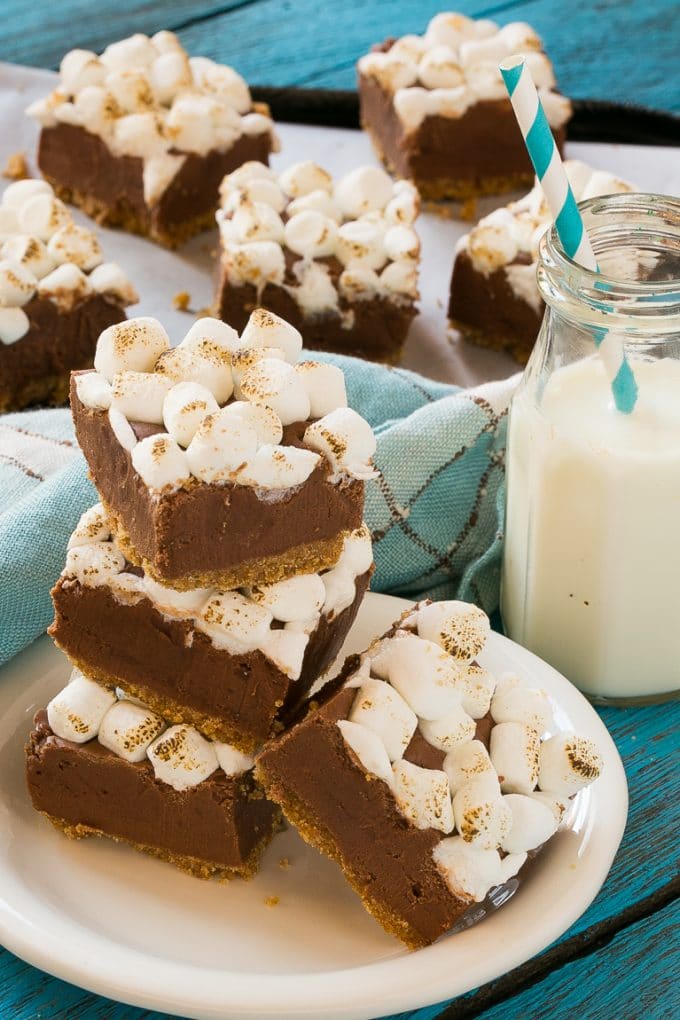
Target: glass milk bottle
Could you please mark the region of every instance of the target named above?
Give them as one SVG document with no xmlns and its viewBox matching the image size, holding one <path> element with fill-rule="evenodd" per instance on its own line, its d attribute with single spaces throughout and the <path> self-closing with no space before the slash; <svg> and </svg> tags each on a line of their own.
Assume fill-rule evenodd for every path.
<svg viewBox="0 0 680 1020">
<path fill-rule="evenodd" d="M 537 343 L 511 406 L 508 432 L 506 525 L 501 604 L 507 635 L 547 660 L 593 700 L 620 703 L 663 700 L 680 692 L 680 201 L 661 196 L 622 194 L 589 200 L 580 206 L 600 268 L 599 276 L 579 267 L 566 256 L 553 228 L 540 243 L 538 283 L 547 308 Z M 622 340 L 640 390 L 632 414 L 618 412 L 593 337 L 605 334 Z"/>
</svg>

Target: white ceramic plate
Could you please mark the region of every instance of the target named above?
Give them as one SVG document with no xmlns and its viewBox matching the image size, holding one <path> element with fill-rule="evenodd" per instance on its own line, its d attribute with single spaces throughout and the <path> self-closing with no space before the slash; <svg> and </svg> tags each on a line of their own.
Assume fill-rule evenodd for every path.
<svg viewBox="0 0 680 1020">
<path fill-rule="evenodd" d="M 560 706 L 555 718 L 560 728 L 572 728 L 596 740 L 606 761 L 602 778 L 577 798 L 568 830 L 558 833 L 538 860 L 530 879 L 512 899 L 486 921 L 416 953 L 407 952 L 369 917 L 336 868 L 289 831 L 274 840 L 254 881 L 220 884 L 196 880 L 161 862 L 105 840 L 68 841 L 31 808 L 24 784 L 22 749 L 33 715 L 63 684 L 69 671 L 65 659 L 43 637 L 0 672 L 0 942 L 27 961 L 66 980 L 117 1000 L 195 1018 L 367 1018 L 415 1008 L 456 996 L 493 979 L 537 954 L 565 931 L 593 900 L 606 877 L 623 832 L 628 807 L 624 770 L 611 738 L 588 702 L 556 671 L 508 640 L 493 633 L 481 661 L 493 671 L 517 669 L 532 684 L 544 687 Z M 387 627 L 409 603 L 390 597 L 368 594 L 344 651 L 357 651 Z"/>
</svg>

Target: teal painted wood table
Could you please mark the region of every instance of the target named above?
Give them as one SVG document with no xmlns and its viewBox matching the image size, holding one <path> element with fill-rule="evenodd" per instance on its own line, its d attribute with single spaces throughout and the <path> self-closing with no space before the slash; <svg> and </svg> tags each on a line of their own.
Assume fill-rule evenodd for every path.
<svg viewBox="0 0 680 1020">
<path fill-rule="evenodd" d="M 488 1020 L 572 1020 L 664 1020 L 680 1016 L 680 991 L 676 977 L 680 963 L 678 837 L 680 827 L 679 703 L 662 706 L 600 712 L 623 757 L 630 790 L 630 817 L 621 849 L 600 895 L 576 924 L 541 955 L 492 983 L 449 1003 L 407 1014 L 417 1019 L 482 1017 Z M 190 52 L 204 54 L 233 65 L 253 84 L 352 89 L 355 60 L 383 36 L 422 31 L 430 17 L 443 5 L 426 0 L 320 3 L 316 0 L 178 0 L 165 4 L 134 0 L 99 5 L 87 0 L 63 0 L 50 5 L 4 0 L 0 60 L 56 68 L 64 51 L 77 45 L 96 50 L 134 31 L 176 30 Z M 523 0 L 457 0 L 456 9 L 501 21 L 526 20 L 544 37 L 563 90 L 574 98 L 611 100 L 680 113 L 680 75 L 678 71 L 680 4 L 668 0 L 647 0 L 643 2 Z M 0 949 L 0 1020 L 162 1020 L 161 1015 L 111 1002 L 53 978 Z"/>
</svg>

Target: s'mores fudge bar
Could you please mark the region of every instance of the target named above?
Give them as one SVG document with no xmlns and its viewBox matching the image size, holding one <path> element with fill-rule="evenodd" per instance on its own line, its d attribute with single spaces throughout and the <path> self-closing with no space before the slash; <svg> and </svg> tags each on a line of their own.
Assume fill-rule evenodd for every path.
<svg viewBox="0 0 680 1020">
<path fill-rule="evenodd" d="M 376 921 L 411 948 L 427 945 L 452 928 L 477 903 L 491 910 L 502 885 L 522 872 L 525 862 L 554 835 L 573 795 L 600 775 L 602 758 L 591 740 L 555 729 L 549 697 L 541 690 L 527 688 L 516 675 L 506 674 L 497 679 L 477 661 L 489 634 L 488 618 L 476 607 L 459 602 L 421 603 L 407 613 L 362 655 L 349 658 L 339 679 L 322 693 L 320 704 L 263 750 L 257 761 L 256 776 L 307 841 L 335 860 Z"/>
<path fill-rule="evenodd" d="M 193 724 L 205 737 L 226 742 L 251 754 L 280 729 L 320 675 L 332 664 L 355 618 L 372 572 L 372 545 L 365 525 L 344 540 L 343 551 L 335 567 L 321 573 L 301 574 L 274 584 L 227 591 L 203 588 L 182 592 L 162 586 L 128 563 L 112 538 L 110 526 L 102 507 L 98 505 L 85 512 L 69 543 L 65 568 L 52 592 L 56 618 L 49 631 L 55 642 L 84 674 L 111 689 L 120 687 L 171 722 Z"/>
<path fill-rule="evenodd" d="M 59 405 L 68 398 L 70 370 L 91 367 L 98 336 L 106 327 L 125 319 L 125 307 L 138 301 L 136 291 L 117 264 L 105 261 L 96 234 L 75 224 L 68 210 L 45 181 L 26 179 L 8 185 L 0 202 L 0 413 L 22 409 L 33 404 Z"/>
<path fill-rule="evenodd" d="M 140 33 L 108 46 L 100 56 L 80 48 L 68 52 L 61 62 L 59 85 L 49 96 L 32 104 L 26 111 L 42 125 L 37 158 L 40 169 L 63 199 L 75 203 L 100 222 L 148 237 L 172 248 L 212 225 L 221 178 L 249 159 L 266 162 L 277 143 L 267 106 L 253 102 L 246 82 L 233 69 L 202 57 L 189 58 L 174 33 L 162 31 L 150 38 Z"/>
<path fill-rule="evenodd" d="M 417 312 L 419 240 L 413 226 L 419 210 L 419 193 L 406 181 L 394 183 L 382 169 L 369 166 L 359 167 L 335 183 L 328 172 L 313 162 L 296 163 L 278 176 L 263 163 L 251 162 L 225 177 L 220 190 L 221 206 L 217 214 L 221 245 L 216 314 L 236 329 L 242 331 L 252 310 L 259 305 L 283 317 L 301 332 L 305 347 L 355 355 L 373 360 L 394 362 L 398 359 L 411 323 Z"/>
<path fill-rule="evenodd" d="M 173 350 L 159 321 L 142 317 L 108 328 L 98 340 L 93 372 L 73 375 L 71 401 L 76 433 L 120 551 L 154 580 L 174 589 L 214 588 L 220 591 L 270 584 L 299 573 L 313 573 L 335 566 L 347 537 L 363 525 L 364 480 L 373 476 L 374 435 L 367 422 L 347 406 L 344 377 L 339 368 L 314 362 L 296 363 L 303 342 L 298 331 L 280 318 L 261 309 L 254 311 L 241 335 L 219 319 L 200 318 Z"/>
<path fill-rule="evenodd" d="M 268 801 L 252 775 L 253 760 L 224 743 L 208 741 L 189 725 L 168 725 L 161 717 L 137 701 L 128 699 L 122 692 L 113 693 L 75 671 L 69 683 L 36 717 L 26 750 L 26 778 L 33 805 L 69 837 L 106 836 L 163 859 L 200 878 L 250 877 L 257 870 L 262 852 L 281 825 L 280 809 Z"/>
<path fill-rule="evenodd" d="M 556 91 L 553 69 L 534 30 L 526 23 L 512 23 L 501 28 L 491 20 L 473 20 L 458 13 L 440 13 L 431 20 L 425 34 L 386 40 L 360 59 L 358 65 L 361 122 L 386 165 L 397 175 L 414 181 L 423 197 L 431 199 L 467 199 L 476 195 L 501 193 L 531 183 L 533 171 L 497 64 L 517 51 L 524 53 L 559 148 L 564 142 L 566 125 L 571 115 L 571 102 Z"/>
<path fill-rule="evenodd" d="M 539 242 L 552 220 L 541 186 L 537 183 L 525 197 L 489 214 L 458 242 L 451 280 L 448 314 L 451 324 L 460 331 L 465 339 L 481 346 L 508 351 L 521 363 L 526 363 L 534 345 L 543 317 L 544 305 L 538 289 L 536 278 Z M 578 160 L 568 160 L 564 165 L 577 202 L 607 194 L 636 191 L 635 186 L 604 171 L 596 170 Z"/>
</svg>

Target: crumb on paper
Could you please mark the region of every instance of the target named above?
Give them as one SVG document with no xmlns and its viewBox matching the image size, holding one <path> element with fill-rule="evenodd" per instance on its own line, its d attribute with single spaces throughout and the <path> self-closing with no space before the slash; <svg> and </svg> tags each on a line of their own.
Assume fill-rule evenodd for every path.
<svg viewBox="0 0 680 1020">
<path fill-rule="evenodd" d="M 173 298 L 173 306 L 180 311 L 188 311 L 191 299 L 190 294 L 186 291 L 180 291 L 175 294 Z"/>
<path fill-rule="evenodd" d="M 477 219 L 477 198 L 473 196 L 464 201 L 461 205 L 459 212 L 459 218 L 465 221 L 472 221 Z"/>
<path fill-rule="evenodd" d="M 265 898 L 264 902 L 267 907 L 271 908 L 276 907 L 279 903 L 281 899 L 277 896 L 270 896 Z"/>
<path fill-rule="evenodd" d="M 438 307 L 443 309 L 444 306 L 442 301 L 441 298 L 437 298 L 436 301 Z"/>
<path fill-rule="evenodd" d="M 5 178 L 12 180 L 22 180 L 30 177 L 30 174 L 25 153 L 21 151 L 9 155 L 2 173 Z"/>
<path fill-rule="evenodd" d="M 291 866 L 290 860 L 286 857 L 284 857 L 279 860 L 279 867 L 284 870 L 288 870 Z"/>
<path fill-rule="evenodd" d="M 206 317 L 211 317 L 215 314 L 213 308 L 209 307 L 203 307 L 196 312 L 196 316 L 198 319 Z"/>
</svg>

